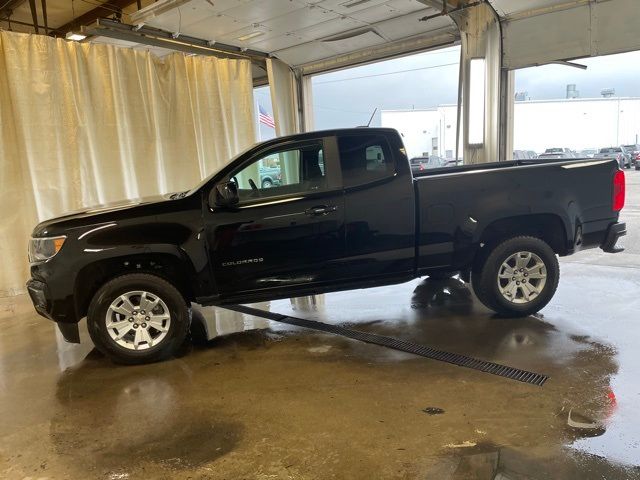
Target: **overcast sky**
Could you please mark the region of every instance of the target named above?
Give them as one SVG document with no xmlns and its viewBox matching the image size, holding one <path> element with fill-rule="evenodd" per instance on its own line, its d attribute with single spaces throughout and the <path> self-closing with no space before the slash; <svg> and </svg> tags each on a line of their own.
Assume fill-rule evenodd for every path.
<svg viewBox="0 0 640 480">
<path fill-rule="evenodd" d="M 357 126 L 366 124 L 374 109 L 379 108 L 371 124 L 380 126 L 380 110 L 432 108 L 442 104 L 456 104 L 457 97 L 459 46 L 443 49 L 316 76 L 312 78 L 315 122 L 316 129 Z M 555 99 L 565 98 L 567 84 L 575 84 L 581 98 L 600 97 L 602 88 L 613 88 L 619 96 L 640 96 L 640 51 L 623 54 L 584 59 L 575 61 L 588 66 L 587 70 L 558 65 L 549 65 L 524 69 L 516 71 L 516 92 L 526 91 L 531 100 Z M 257 101 L 271 111 L 267 88 L 256 92 Z M 270 129 L 261 125 L 262 140 L 272 135 Z"/>
</svg>

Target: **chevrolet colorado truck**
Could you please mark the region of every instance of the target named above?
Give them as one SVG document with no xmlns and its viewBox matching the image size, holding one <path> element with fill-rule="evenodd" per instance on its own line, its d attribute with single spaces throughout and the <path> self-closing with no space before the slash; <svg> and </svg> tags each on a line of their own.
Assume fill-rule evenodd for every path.
<svg viewBox="0 0 640 480">
<path fill-rule="evenodd" d="M 440 278 L 458 274 L 472 285 L 478 299 L 497 314 L 513 317 L 526 316 L 543 308 L 553 297 L 559 278 L 558 256 L 569 255 L 581 249 L 596 247 L 612 253 L 622 250 L 615 242 L 626 233 L 625 224 L 618 221 L 625 197 L 625 179 L 616 159 L 539 161 L 521 160 L 431 169 L 413 174 L 399 134 L 393 129 L 359 128 L 306 133 L 265 141 L 246 150 L 190 191 L 84 210 L 43 222 L 34 229 L 28 250 L 32 273 L 27 288 L 37 312 L 54 321 L 68 342 L 79 342 L 78 322 L 86 316 L 90 336 L 98 349 L 119 363 L 151 362 L 170 356 L 185 339 L 190 329 L 191 304 L 218 305 L 252 302 L 400 283 L 421 276 Z M 278 157 L 281 173 L 281 183 L 261 189 L 259 179 L 263 159 Z"/>
</svg>

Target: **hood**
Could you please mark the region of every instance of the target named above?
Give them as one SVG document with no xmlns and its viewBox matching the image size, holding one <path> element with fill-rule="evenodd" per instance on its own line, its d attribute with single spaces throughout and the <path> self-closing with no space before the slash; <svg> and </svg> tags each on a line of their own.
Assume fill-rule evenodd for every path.
<svg viewBox="0 0 640 480">
<path fill-rule="evenodd" d="M 157 205 L 167 202 L 174 202 L 185 197 L 188 192 L 180 192 L 161 195 L 156 195 L 114 202 L 88 207 L 70 212 L 63 215 L 46 220 L 37 225 L 32 233 L 33 237 L 52 236 L 61 234 L 66 230 L 77 227 L 81 227 L 93 224 L 117 220 L 123 218 L 127 218 L 132 210 L 136 210 L 141 207 Z"/>
</svg>

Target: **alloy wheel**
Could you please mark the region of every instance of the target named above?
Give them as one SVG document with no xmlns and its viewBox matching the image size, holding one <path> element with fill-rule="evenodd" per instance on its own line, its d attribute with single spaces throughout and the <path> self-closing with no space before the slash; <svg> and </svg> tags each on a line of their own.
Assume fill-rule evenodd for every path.
<svg viewBox="0 0 640 480">
<path fill-rule="evenodd" d="M 542 292 L 546 284 L 547 278 L 547 273 L 546 266 L 541 258 L 533 252 L 523 251 L 519 251 L 509 256 L 499 267 L 497 280 L 498 288 L 503 298 L 512 303 L 519 304 L 526 304 L 536 299 Z"/>
<path fill-rule="evenodd" d="M 167 305 L 158 295 L 145 291 L 132 291 L 123 294 L 114 299 L 107 311 L 105 320 L 107 331 L 112 340 L 121 347 L 131 350 L 145 350 L 157 345 L 167 336 L 171 322 L 171 316 Z"/>
</svg>

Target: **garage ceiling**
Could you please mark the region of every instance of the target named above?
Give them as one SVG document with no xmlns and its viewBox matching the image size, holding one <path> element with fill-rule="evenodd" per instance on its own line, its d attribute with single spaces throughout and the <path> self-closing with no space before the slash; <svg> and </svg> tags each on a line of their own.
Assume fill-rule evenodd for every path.
<svg viewBox="0 0 640 480">
<path fill-rule="evenodd" d="M 588 3 L 588 0 L 580 2 L 564 0 L 488 0 L 501 18 L 506 18 L 519 15 L 523 15 L 528 12 L 531 13 L 538 10 L 548 8 L 556 8 L 573 5 L 577 3 Z"/>
<path fill-rule="evenodd" d="M 123 8 L 122 22 L 129 24 L 140 23 L 172 32 L 261 51 L 277 57 L 294 66 L 301 66 L 306 74 L 453 43 L 459 39 L 458 29 L 448 16 L 437 16 L 426 21 L 418 21 L 423 17 L 440 13 L 442 9 L 442 0 L 157 0 L 142 0 L 143 9 L 137 11 L 135 0 L 131 0 L 132 5 Z M 640 37 L 637 33 L 640 17 L 639 0 L 488 0 L 501 18 L 503 29 L 503 67 L 518 68 L 560 60 L 628 51 L 640 48 Z M 56 28 L 101 5 L 110 5 L 96 0 L 47 0 L 50 27 Z M 9 2 L 13 9 L 12 19 L 30 24 L 31 18 L 28 2 L 19 0 L 0 0 L 0 28 L 8 28 L 8 23 L 2 20 L 3 6 Z M 161 54 L 171 50 L 158 49 L 145 45 L 102 38 L 96 40 L 136 48 L 145 48 Z M 30 27 L 13 23 L 13 30 L 33 31 Z M 464 0 L 448 0 L 449 8 L 457 7 Z M 109 0 L 125 3 L 129 0 Z"/>
<path fill-rule="evenodd" d="M 416 0 L 291 0 L 275 2 L 271 0 L 161 0 L 134 15 L 131 21 L 174 32 L 262 51 L 277 57 L 289 64 L 296 66 L 418 37 L 442 37 L 445 44 L 457 40 L 457 29 L 451 19 L 445 16 L 423 22 L 418 20 L 427 15 L 438 13 L 436 9 Z"/>
</svg>

